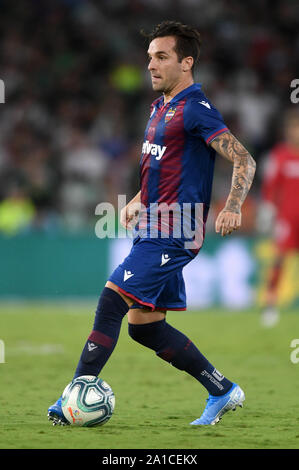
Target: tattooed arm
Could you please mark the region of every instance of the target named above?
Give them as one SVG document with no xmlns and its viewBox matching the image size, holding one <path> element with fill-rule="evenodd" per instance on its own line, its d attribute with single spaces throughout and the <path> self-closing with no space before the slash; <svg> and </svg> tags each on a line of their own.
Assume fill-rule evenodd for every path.
<svg viewBox="0 0 299 470">
<path fill-rule="evenodd" d="M 247 195 L 253 180 L 255 172 L 256 164 L 253 158 L 240 142 L 229 132 L 226 132 L 215 138 L 211 143 L 211 146 L 222 156 L 233 163 L 233 171 L 231 189 L 224 208 L 220 213 L 217 218 L 215 226 L 217 232 L 221 231 L 222 236 L 229 234 L 234 230 L 238 229 L 241 225 L 241 207 Z"/>
</svg>

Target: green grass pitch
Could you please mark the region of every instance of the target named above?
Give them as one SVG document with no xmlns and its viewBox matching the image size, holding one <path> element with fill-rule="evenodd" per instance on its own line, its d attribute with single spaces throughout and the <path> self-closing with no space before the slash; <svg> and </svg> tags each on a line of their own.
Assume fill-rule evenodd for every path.
<svg viewBox="0 0 299 470">
<path fill-rule="evenodd" d="M 220 371 L 230 379 L 239 383 L 245 392 L 246 398 L 243 409 L 227 413 L 216 426 L 194 427 L 188 424 L 201 415 L 208 393 L 197 381 L 183 372 L 177 370 L 155 356 L 153 352 L 132 341 L 127 334 L 127 320 L 124 319 L 118 345 L 100 376 L 112 386 L 116 397 L 115 413 L 108 423 L 99 428 L 55 427 L 47 420 L 47 409 L 58 397 L 71 378 L 86 338 L 92 326 L 95 304 L 21 303 L 17 304 L 2 304 L 0 308 L 0 337 L 5 343 L 5 363 L 0 363 L 0 449 L 45 449 L 77 449 L 240 449 L 299 448 L 299 415 L 298 410 L 299 364 L 292 363 L 290 359 L 292 339 L 299 337 L 298 316 L 295 312 L 284 312 L 280 324 L 273 329 L 265 330 L 260 327 L 257 311 L 239 313 L 216 310 L 197 312 L 168 312 L 168 321 L 189 336 L 199 348 Z"/>
</svg>

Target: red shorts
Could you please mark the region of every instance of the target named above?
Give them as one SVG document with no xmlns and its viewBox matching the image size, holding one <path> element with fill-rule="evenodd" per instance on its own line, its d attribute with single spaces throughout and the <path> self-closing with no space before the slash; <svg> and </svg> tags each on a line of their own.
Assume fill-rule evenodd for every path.
<svg viewBox="0 0 299 470">
<path fill-rule="evenodd" d="M 278 216 L 276 222 L 274 232 L 274 239 L 280 251 L 286 252 L 287 251 L 292 251 L 294 250 L 299 251 L 299 217 L 294 217 Z"/>
</svg>

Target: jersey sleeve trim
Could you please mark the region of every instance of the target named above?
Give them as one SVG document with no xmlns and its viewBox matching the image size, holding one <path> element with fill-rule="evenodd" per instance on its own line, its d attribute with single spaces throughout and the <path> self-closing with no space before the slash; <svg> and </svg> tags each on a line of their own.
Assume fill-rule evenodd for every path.
<svg viewBox="0 0 299 470">
<path fill-rule="evenodd" d="M 206 144 L 208 144 L 218 135 L 225 132 L 229 131 L 230 130 L 226 127 L 224 127 L 213 133 L 205 139 Z"/>
</svg>

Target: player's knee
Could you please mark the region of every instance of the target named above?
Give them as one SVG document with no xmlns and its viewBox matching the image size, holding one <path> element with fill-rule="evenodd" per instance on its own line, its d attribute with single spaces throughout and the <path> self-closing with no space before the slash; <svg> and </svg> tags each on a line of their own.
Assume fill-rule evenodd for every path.
<svg viewBox="0 0 299 470">
<path fill-rule="evenodd" d="M 164 336 L 165 320 L 161 320 L 159 321 L 150 323 L 142 324 L 136 324 L 128 323 L 128 332 L 130 337 L 135 341 L 151 349 L 156 350 L 158 349 L 161 342 Z"/>
<path fill-rule="evenodd" d="M 109 288 L 105 287 L 101 294 L 95 314 L 95 318 L 94 329 L 100 329 L 98 325 L 104 322 L 111 322 L 115 321 L 117 322 L 121 321 L 126 314 L 129 309 L 127 304 L 118 293 L 113 290 Z"/>
<path fill-rule="evenodd" d="M 134 302 L 132 299 L 120 292 L 118 286 L 110 281 L 107 281 L 105 285 L 105 288 L 107 288 L 113 291 L 117 294 L 126 302 L 128 306 L 131 306 Z"/>
<path fill-rule="evenodd" d="M 128 323 L 128 333 L 131 338 L 135 341 L 141 344 L 143 344 L 144 334 L 144 328 L 139 328 L 145 326 L 143 325 Z"/>
</svg>

